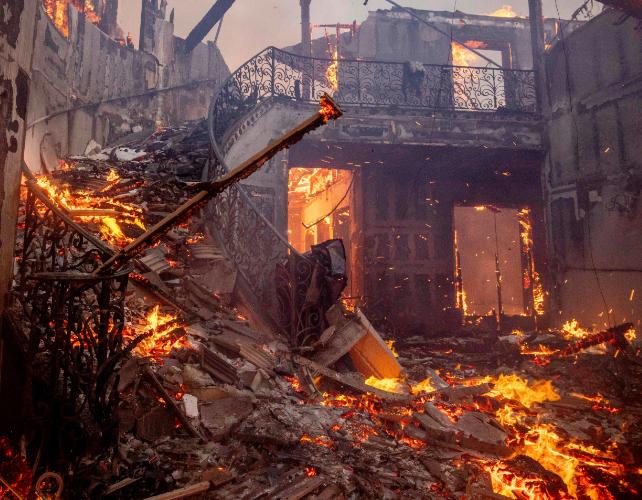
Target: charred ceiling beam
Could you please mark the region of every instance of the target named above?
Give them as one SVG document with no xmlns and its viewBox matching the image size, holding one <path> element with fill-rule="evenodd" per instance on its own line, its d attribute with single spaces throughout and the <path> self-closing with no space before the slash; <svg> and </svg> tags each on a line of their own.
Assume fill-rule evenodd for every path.
<svg viewBox="0 0 642 500">
<path fill-rule="evenodd" d="M 602 3 L 608 6 L 621 10 L 630 15 L 639 19 L 642 19 L 642 0 L 598 0 Z"/>
<path fill-rule="evenodd" d="M 217 23 L 222 20 L 222 19 L 225 14 L 231 7 L 234 4 L 235 0 L 218 0 L 205 15 L 201 21 L 195 26 L 186 39 L 185 46 L 185 51 L 188 53 L 196 48 L 208 34 Z"/>
</svg>

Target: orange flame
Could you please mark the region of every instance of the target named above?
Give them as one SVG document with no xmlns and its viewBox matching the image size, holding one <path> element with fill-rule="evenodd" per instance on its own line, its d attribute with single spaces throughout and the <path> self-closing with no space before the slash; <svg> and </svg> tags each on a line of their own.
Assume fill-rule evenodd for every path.
<svg viewBox="0 0 642 500">
<path fill-rule="evenodd" d="M 58 30 L 68 39 L 69 33 L 69 21 L 68 6 L 71 5 L 77 9 L 80 13 L 84 15 L 89 22 L 96 25 L 100 24 L 100 17 L 96 12 L 93 0 L 43 0 L 43 5 L 46 12 L 51 19 Z"/>
<path fill-rule="evenodd" d="M 339 68 L 339 56 L 338 51 L 336 48 L 333 53 L 332 62 L 328 67 L 326 71 L 326 77 L 334 93 L 338 90 L 339 86 L 338 74 Z"/>
<path fill-rule="evenodd" d="M 147 315 L 145 324 L 141 327 L 126 330 L 126 335 L 131 339 L 136 337 L 141 334 L 146 334 L 146 336 L 136 347 L 133 352 L 139 356 L 144 357 L 160 358 L 169 355 L 174 348 L 190 348 L 191 344 L 185 336 L 177 338 L 171 334 L 178 325 L 178 319 L 175 315 L 161 313 L 159 305 L 156 305 Z"/>
<path fill-rule="evenodd" d="M 95 210 L 101 208 L 108 207 L 119 212 L 117 216 L 101 216 L 83 215 L 78 218 L 84 222 L 91 222 L 97 224 L 101 237 L 111 244 L 122 247 L 133 240 L 125 235 L 120 224 L 124 222 L 135 226 L 145 231 L 146 227 L 142 219 L 142 209 L 133 205 L 117 201 L 102 195 L 93 195 L 84 191 L 71 192 L 68 188 L 61 188 L 55 185 L 44 175 L 37 178 L 37 183 L 57 205 L 67 211 L 84 210 Z M 113 180 L 116 173 L 112 171 L 106 179 L 112 179 L 111 183 L 118 182 Z"/>
</svg>

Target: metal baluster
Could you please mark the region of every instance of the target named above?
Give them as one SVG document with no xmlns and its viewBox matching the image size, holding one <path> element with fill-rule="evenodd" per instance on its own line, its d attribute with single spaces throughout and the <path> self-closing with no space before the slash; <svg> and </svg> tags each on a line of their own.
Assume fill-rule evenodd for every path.
<svg viewBox="0 0 642 500">
<path fill-rule="evenodd" d="M 271 95 L 273 98 L 276 94 L 275 93 L 275 53 L 274 48 L 270 48 L 271 54 Z"/>
<path fill-rule="evenodd" d="M 357 101 L 361 106 L 362 102 L 361 86 L 360 73 L 360 62 L 358 59 L 356 63 L 357 65 Z"/>
</svg>

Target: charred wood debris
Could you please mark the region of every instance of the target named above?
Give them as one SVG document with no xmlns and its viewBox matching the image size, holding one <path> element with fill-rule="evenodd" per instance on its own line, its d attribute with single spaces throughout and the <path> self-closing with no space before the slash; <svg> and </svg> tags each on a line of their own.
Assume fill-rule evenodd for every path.
<svg viewBox="0 0 642 500">
<path fill-rule="evenodd" d="M 286 338 L 246 318 L 233 304 L 236 270 L 209 232 L 200 214 L 167 233 L 158 244 L 138 257 L 126 299 L 126 340 L 141 331 L 148 334 L 114 370 L 118 402 L 111 431 L 83 426 L 83 415 L 76 416 L 84 438 L 67 470 L 57 470 L 65 484 L 64 498 L 219 498 L 224 499 L 437 498 L 634 498 L 641 487 L 641 439 L 640 366 L 633 330 L 627 325 L 601 333 L 562 331 L 497 333 L 471 324 L 455 332 L 384 340 L 387 332 L 377 332 L 360 310 L 350 310 L 339 301 L 324 312 L 329 326 L 315 342 L 303 348 L 289 344 Z M 205 121 L 159 131 L 137 141 L 67 159 L 65 167 L 47 174 L 50 184 L 79 198 L 82 192 L 139 207 L 144 226 L 152 226 L 192 196 L 200 185 L 210 152 Z M 28 496 L 26 481 L 12 483 L 10 462 L 17 454 L 5 452 L 0 461 L 3 495 Z M 101 217 L 122 209 L 117 204 L 103 202 L 85 212 Z M 120 225 L 127 239 L 139 236 L 142 228 L 126 223 Z M 81 224 L 100 236 L 99 219 L 88 219 Z M 20 327 L 20 313 L 15 310 L 14 325 Z M 108 432 L 114 437 L 104 445 Z"/>
</svg>

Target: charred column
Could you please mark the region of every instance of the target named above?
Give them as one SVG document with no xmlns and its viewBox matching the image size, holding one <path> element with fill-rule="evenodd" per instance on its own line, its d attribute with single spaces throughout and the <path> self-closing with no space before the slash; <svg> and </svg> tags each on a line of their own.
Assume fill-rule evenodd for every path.
<svg viewBox="0 0 642 500">
<path fill-rule="evenodd" d="M 104 0 L 102 13 L 99 28 L 105 33 L 113 37 L 120 35 L 117 32 L 118 23 L 117 19 L 118 15 L 118 8 L 119 0 Z"/>
<path fill-rule="evenodd" d="M 529 0 L 529 15 L 531 27 L 531 36 L 533 59 L 533 68 L 536 73 L 538 102 L 540 110 L 543 110 L 546 100 L 546 78 L 544 61 L 545 45 L 545 37 L 543 11 L 542 4 L 542 0 Z"/>
<path fill-rule="evenodd" d="M 310 10 L 311 0 L 300 0 L 301 10 L 301 55 L 307 56 L 311 56 L 312 49 L 311 48 L 311 23 Z"/>
</svg>

